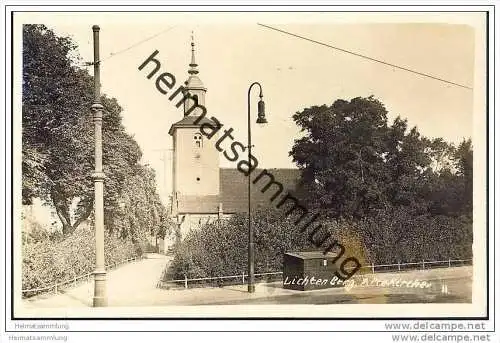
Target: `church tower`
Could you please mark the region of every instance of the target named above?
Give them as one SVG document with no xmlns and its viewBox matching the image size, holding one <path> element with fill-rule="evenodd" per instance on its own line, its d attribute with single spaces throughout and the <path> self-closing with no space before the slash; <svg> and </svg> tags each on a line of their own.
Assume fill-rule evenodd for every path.
<svg viewBox="0 0 500 343">
<path fill-rule="evenodd" d="M 198 65 L 195 59 L 195 48 L 194 39 L 192 36 L 191 49 L 191 60 L 188 72 L 189 76 L 187 81 L 185 82 L 186 90 L 190 93 L 192 97 L 198 104 L 206 107 L 205 100 L 205 95 L 207 90 L 204 86 L 203 83 L 199 77 Z M 190 98 L 184 102 L 184 114 L 193 104 L 193 100 Z M 195 112 L 191 114 L 196 115 Z"/>
<path fill-rule="evenodd" d="M 192 101 L 197 101 L 199 105 L 206 106 L 205 97 L 207 91 L 199 76 L 199 72 L 195 57 L 194 38 L 191 43 L 191 60 L 188 71 L 189 76 L 185 84 L 186 91 L 190 93 L 193 100 L 189 98 L 185 101 L 183 111 L 184 117 L 170 128 L 169 134 L 173 137 L 173 182 L 172 207 L 173 215 L 192 211 L 189 204 L 217 201 L 219 194 L 219 153 L 215 147 L 215 143 L 218 139 L 218 134 L 213 135 L 210 140 L 200 132 L 201 124 L 212 122 L 206 118 L 196 123 L 195 122 L 199 115 L 197 109 L 186 115 L 186 108 L 192 107 Z M 208 108 L 206 117 L 210 117 Z"/>
</svg>

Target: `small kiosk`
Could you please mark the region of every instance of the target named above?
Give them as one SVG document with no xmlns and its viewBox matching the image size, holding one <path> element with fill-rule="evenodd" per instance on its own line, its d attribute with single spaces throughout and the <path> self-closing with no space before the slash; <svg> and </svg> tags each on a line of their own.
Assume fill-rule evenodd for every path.
<svg viewBox="0 0 500 343">
<path fill-rule="evenodd" d="M 321 251 L 305 251 L 303 252 L 288 252 L 284 254 L 283 267 L 283 287 L 286 289 L 301 290 L 301 291 L 308 290 L 330 288 L 343 286 L 342 282 L 335 276 L 339 268 L 333 263 L 338 256 L 335 253 L 329 252 L 325 254 Z"/>
</svg>

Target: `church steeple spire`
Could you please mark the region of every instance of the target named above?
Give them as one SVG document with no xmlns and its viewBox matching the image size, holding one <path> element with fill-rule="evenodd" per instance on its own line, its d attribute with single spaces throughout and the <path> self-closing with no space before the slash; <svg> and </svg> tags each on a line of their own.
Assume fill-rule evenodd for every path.
<svg viewBox="0 0 500 343">
<path fill-rule="evenodd" d="M 191 61 L 189 65 L 188 75 L 189 75 L 187 80 L 185 83 L 185 90 L 191 94 L 192 99 L 196 100 L 190 100 L 184 103 L 185 109 L 191 107 L 193 101 L 200 105 L 205 106 L 205 94 L 207 90 L 199 77 L 199 72 L 195 57 L 195 50 L 194 35 L 192 32 L 191 37 Z"/>
<path fill-rule="evenodd" d="M 192 51 L 191 58 L 191 63 L 189 64 L 190 68 L 188 72 L 190 75 L 194 75 L 199 73 L 198 68 L 197 70 L 198 65 L 195 60 L 195 47 L 194 38 L 194 34 L 192 31 L 191 40 L 191 53 Z"/>
</svg>

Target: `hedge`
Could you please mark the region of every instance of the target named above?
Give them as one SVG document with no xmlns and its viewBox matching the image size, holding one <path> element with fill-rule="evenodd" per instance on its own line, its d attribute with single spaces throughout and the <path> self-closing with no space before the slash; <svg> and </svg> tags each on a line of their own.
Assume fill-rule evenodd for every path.
<svg viewBox="0 0 500 343">
<path fill-rule="evenodd" d="M 22 290 L 33 289 L 52 285 L 57 282 L 65 281 L 90 272 L 95 269 L 95 237 L 93 229 L 87 225 L 81 225 L 75 232 L 63 238 L 45 235 L 36 232 L 32 235 L 25 235 L 22 247 L 23 262 L 22 267 Z M 139 257 L 142 253 L 142 245 L 105 233 L 105 261 L 106 265 L 117 263 L 133 257 Z M 28 296 L 35 294 L 31 292 Z"/>
<path fill-rule="evenodd" d="M 407 208 L 401 207 L 388 209 L 358 221 L 348 220 L 326 221 L 322 223 L 345 248 L 344 257 L 355 257 L 361 265 L 427 261 L 472 258 L 472 219 L 465 216 L 457 217 L 445 216 L 415 215 Z M 163 277 L 164 281 L 175 279 L 239 275 L 247 272 L 247 216 L 239 214 L 229 219 L 205 225 L 198 229 L 190 231 L 176 249 L 173 261 L 169 264 Z M 255 230 L 255 273 L 282 271 L 282 255 L 287 251 L 316 250 L 307 240 L 307 234 L 302 232 L 290 221 L 271 211 L 260 210 L 252 215 L 252 224 Z"/>
</svg>

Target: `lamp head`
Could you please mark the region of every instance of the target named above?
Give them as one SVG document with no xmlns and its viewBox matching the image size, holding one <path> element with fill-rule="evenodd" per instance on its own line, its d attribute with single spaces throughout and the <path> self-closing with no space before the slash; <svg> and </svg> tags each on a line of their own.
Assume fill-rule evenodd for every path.
<svg viewBox="0 0 500 343">
<path fill-rule="evenodd" d="M 257 124 L 266 124 L 267 122 L 267 120 L 265 116 L 265 104 L 263 100 L 262 99 L 262 95 L 260 95 L 260 99 L 258 103 L 258 113 Z"/>
</svg>

